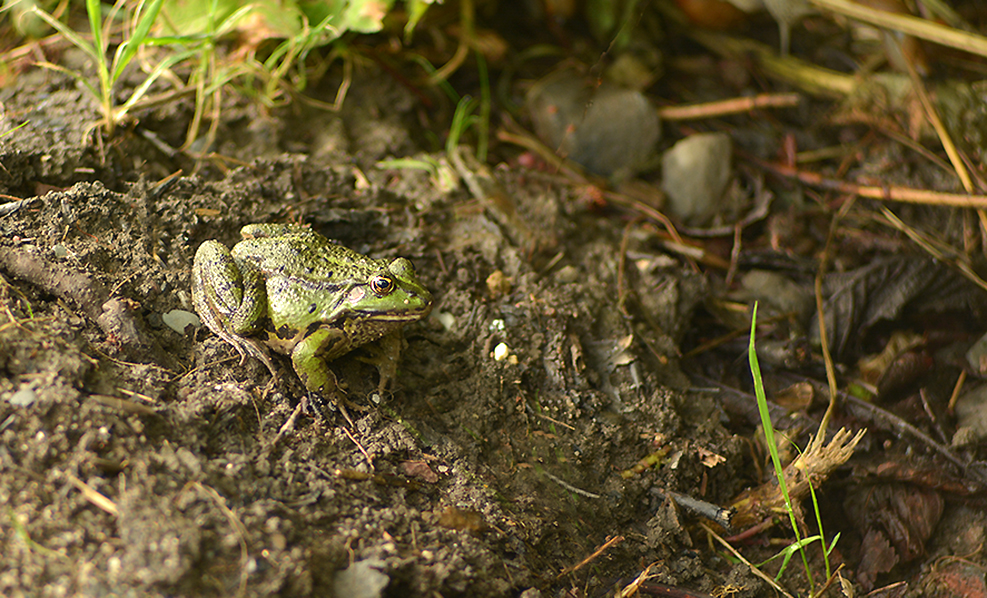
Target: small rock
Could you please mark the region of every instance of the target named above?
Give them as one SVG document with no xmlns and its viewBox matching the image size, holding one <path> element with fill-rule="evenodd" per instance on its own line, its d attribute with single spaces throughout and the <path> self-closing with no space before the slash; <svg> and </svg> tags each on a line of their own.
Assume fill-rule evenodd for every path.
<svg viewBox="0 0 987 598">
<path fill-rule="evenodd" d="M 509 294 L 512 291 L 513 279 L 505 275 L 499 268 L 489 275 L 486 280 L 486 285 L 491 296 L 496 299 Z"/>
<path fill-rule="evenodd" d="M 493 357 L 495 361 L 501 361 L 508 357 L 509 353 L 509 349 L 506 343 L 500 342 L 494 349 L 493 353 Z"/>
<path fill-rule="evenodd" d="M 180 334 L 184 334 L 187 326 L 191 325 L 197 328 L 202 325 L 200 320 L 196 314 L 183 310 L 176 309 L 168 312 L 162 315 L 163 322 L 169 327 Z"/>
<path fill-rule="evenodd" d="M 974 370 L 982 375 L 987 373 L 987 335 L 984 335 L 970 347 L 966 354 L 967 361 Z"/>
<path fill-rule="evenodd" d="M 721 205 L 721 199 L 731 176 L 732 143 L 729 135 L 722 133 L 704 133 L 693 135 L 678 142 L 664 154 L 662 160 L 663 178 L 662 187 L 668 196 L 668 210 L 689 224 L 703 224 L 717 212 Z"/>
<path fill-rule="evenodd" d="M 625 178 L 645 167 L 653 155 L 661 133 L 661 125 L 656 110 L 642 93 L 605 81 L 597 87 L 571 70 L 563 70 L 551 74 L 536 83 L 527 94 L 527 103 L 536 133 L 543 142 L 563 156 L 581 165 L 589 171 L 602 176 Z"/>
<path fill-rule="evenodd" d="M 751 270 L 742 277 L 740 282 L 747 298 L 756 300 L 772 308 L 780 313 L 795 313 L 797 318 L 804 318 L 814 308 L 814 298 L 810 287 L 798 283 L 778 273 L 762 270 Z"/>
<path fill-rule="evenodd" d="M 955 408 L 957 430 L 952 441 L 954 447 L 965 446 L 979 441 L 987 437 L 987 385 L 981 385 L 966 393 L 958 399 Z"/>
<path fill-rule="evenodd" d="M 30 388 L 22 388 L 22 389 L 13 394 L 9 399 L 10 404 L 19 407 L 26 407 L 31 405 L 37 398 L 34 390 Z"/>
<path fill-rule="evenodd" d="M 447 331 L 453 331 L 456 327 L 456 319 L 454 315 L 448 312 L 440 311 L 432 312 L 432 317 L 436 319 L 443 327 Z"/>
<path fill-rule="evenodd" d="M 351 598 L 378 598 L 383 595 L 383 591 L 389 583 L 389 577 L 379 569 L 385 566 L 384 561 L 375 558 L 371 558 L 353 563 L 348 568 L 338 572 L 333 581 L 333 596 L 345 596 Z"/>
<path fill-rule="evenodd" d="M 561 268 L 554 274 L 557 281 L 564 284 L 576 282 L 580 276 L 578 269 L 571 265 L 566 265 Z"/>
</svg>

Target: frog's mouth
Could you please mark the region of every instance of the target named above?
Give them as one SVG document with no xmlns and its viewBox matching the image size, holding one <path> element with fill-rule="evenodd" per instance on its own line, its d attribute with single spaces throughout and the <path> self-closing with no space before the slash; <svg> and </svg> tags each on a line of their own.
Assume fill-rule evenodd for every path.
<svg viewBox="0 0 987 598">
<path fill-rule="evenodd" d="M 379 311 L 373 310 L 363 310 L 356 312 L 356 317 L 362 319 L 372 319 L 376 321 L 387 322 L 409 322 L 418 320 L 427 316 L 433 307 L 430 301 L 428 304 L 420 309 L 395 312 L 388 310 L 383 310 Z"/>
</svg>

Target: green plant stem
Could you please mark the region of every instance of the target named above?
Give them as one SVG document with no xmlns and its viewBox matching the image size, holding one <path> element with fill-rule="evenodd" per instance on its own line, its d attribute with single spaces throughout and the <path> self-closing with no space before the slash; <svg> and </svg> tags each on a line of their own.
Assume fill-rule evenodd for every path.
<svg viewBox="0 0 987 598">
<path fill-rule="evenodd" d="M 777 480 L 785 502 L 787 511 L 792 527 L 810 586 L 810 591 L 814 591 L 814 582 L 808 563 L 808 558 L 800 534 L 798 523 L 786 483 L 784 470 L 781 464 L 769 411 L 764 390 L 763 383 L 755 348 L 756 330 L 757 302 L 755 302 L 752 313 L 751 329 L 748 353 L 750 367 L 752 374 L 758 408 L 767 447 L 771 457 Z"/>
</svg>

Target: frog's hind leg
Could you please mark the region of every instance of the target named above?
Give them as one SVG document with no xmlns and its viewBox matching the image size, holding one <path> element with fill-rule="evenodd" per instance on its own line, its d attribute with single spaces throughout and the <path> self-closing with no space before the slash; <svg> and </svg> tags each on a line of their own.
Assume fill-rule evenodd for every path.
<svg viewBox="0 0 987 598">
<path fill-rule="evenodd" d="M 202 243 L 196 253 L 193 266 L 192 298 L 195 309 L 208 328 L 238 351 L 242 359 L 249 354 L 262 362 L 276 378 L 276 370 L 267 350 L 258 340 L 244 336 L 254 330 L 258 321 L 262 319 L 264 306 L 266 302 L 266 289 L 259 272 L 251 267 L 241 268 L 233 259 L 228 249 L 219 242 L 212 240 Z"/>
<path fill-rule="evenodd" d="M 193 303 L 208 325 L 215 333 L 218 326 L 237 336 L 243 336 L 254 332 L 266 313 L 267 298 L 265 282 L 260 271 L 248 262 L 235 260 L 228 248 L 213 239 L 201 244 L 195 255 L 193 266 Z"/>
</svg>

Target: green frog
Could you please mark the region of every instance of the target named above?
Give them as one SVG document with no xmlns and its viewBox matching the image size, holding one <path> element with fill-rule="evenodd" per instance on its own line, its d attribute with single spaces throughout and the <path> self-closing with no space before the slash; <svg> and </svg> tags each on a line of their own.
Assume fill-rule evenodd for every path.
<svg viewBox="0 0 987 598">
<path fill-rule="evenodd" d="M 251 224 L 240 229 L 243 239 L 230 250 L 216 240 L 204 241 L 195 254 L 192 275 L 192 301 L 203 322 L 218 336 L 236 348 L 242 359 L 248 354 L 258 359 L 277 377 L 268 349 L 290 356 L 297 375 L 309 391 L 324 393 L 335 391 L 335 380 L 326 364 L 356 348 L 382 338 L 396 339 L 383 347 L 391 352 L 389 364 L 378 364 L 381 391 L 396 371 L 396 351 L 400 351 L 400 338 L 396 334 L 404 324 L 424 318 L 431 311 L 432 295 L 418 280 L 413 266 L 407 258 L 372 259 L 335 243 L 305 227 L 287 224 Z"/>
</svg>

